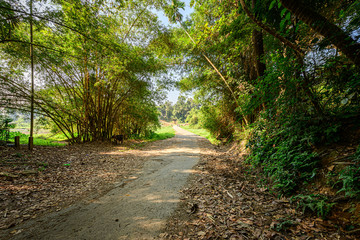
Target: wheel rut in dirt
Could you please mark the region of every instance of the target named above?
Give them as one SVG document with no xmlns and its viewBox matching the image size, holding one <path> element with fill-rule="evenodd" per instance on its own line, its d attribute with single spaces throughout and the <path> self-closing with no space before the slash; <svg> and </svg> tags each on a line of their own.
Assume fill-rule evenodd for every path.
<svg viewBox="0 0 360 240">
<path fill-rule="evenodd" d="M 19 232 L 13 239 L 152 239 L 157 237 L 165 225 L 167 219 L 176 208 L 179 201 L 179 191 L 185 183 L 194 165 L 198 162 L 200 151 L 197 141 L 199 137 L 174 125 L 177 135 L 173 138 L 154 143 L 147 150 L 151 158 L 145 164 L 141 172 L 131 177 L 127 184 L 120 184 L 102 197 L 79 203 L 63 210 L 38 219 L 29 221 L 18 226 Z"/>
</svg>

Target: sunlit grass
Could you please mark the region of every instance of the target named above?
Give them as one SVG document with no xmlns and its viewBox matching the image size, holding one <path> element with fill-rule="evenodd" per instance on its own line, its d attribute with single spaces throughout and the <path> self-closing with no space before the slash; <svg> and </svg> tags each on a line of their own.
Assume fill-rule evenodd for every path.
<svg viewBox="0 0 360 240">
<path fill-rule="evenodd" d="M 181 126 L 181 128 L 182 128 L 197 135 L 201 136 L 207 139 L 213 144 L 218 144 L 221 142 L 218 140 L 214 137 L 211 134 L 208 130 L 199 128 L 195 128 L 191 126 Z"/>
<path fill-rule="evenodd" d="M 46 134 L 35 134 L 35 136 L 36 138 L 49 139 L 53 141 L 66 141 L 67 139 L 67 137 L 62 133 L 55 133 L 57 134 L 52 133 L 48 133 Z"/>
<path fill-rule="evenodd" d="M 141 141 L 133 144 L 127 149 L 119 150 L 122 151 L 126 151 L 132 149 L 136 149 L 144 147 L 146 144 L 146 143 L 155 141 L 160 140 L 162 140 L 174 137 L 175 135 L 175 130 L 171 127 L 173 126 L 162 126 L 162 127 L 153 133 L 150 137 L 138 139 Z"/>
<path fill-rule="evenodd" d="M 175 135 L 175 131 L 172 126 L 163 126 L 154 133 L 150 138 L 151 141 L 161 140 L 174 137 Z"/>
<path fill-rule="evenodd" d="M 43 146 L 63 146 L 67 144 L 65 143 L 60 143 L 60 141 L 64 141 L 67 139 L 65 135 L 61 133 L 54 134 L 52 133 L 47 133 L 43 134 L 35 134 L 34 137 L 34 145 Z M 173 137 L 175 136 L 175 132 L 172 126 L 163 126 L 152 134 L 148 139 L 143 139 L 146 141 L 154 141 L 161 140 Z M 29 135 L 18 132 L 11 132 L 10 135 L 9 141 L 14 143 L 14 137 L 16 136 L 20 136 L 20 144 L 28 144 Z M 141 147 L 141 144 L 138 146 Z"/>
<path fill-rule="evenodd" d="M 54 135 L 54 137 L 51 137 L 47 138 L 43 136 L 45 135 L 35 135 L 33 140 L 33 144 L 35 145 L 42 146 L 63 146 L 67 144 L 65 143 L 59 143 L 58 141 L 64 140 L 64 138 L 62 137 L 57 137 L 57 135 Z M 16 141 L 14 140 L 15 136 L 19 136 L 20 138 L 20 144 L 28 144 L 29 139 L 29 135 L 18 132 L 11 132 L 10 135 L 9 141 L 12 142 Z"/>
</svg>

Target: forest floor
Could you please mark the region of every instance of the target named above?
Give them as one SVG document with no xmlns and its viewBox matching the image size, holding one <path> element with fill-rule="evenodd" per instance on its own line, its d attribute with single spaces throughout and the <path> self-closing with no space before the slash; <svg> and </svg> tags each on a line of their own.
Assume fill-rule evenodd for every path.
<svg viewBox="0 0 360 240">
<path fill-rule="evenodd" d="M 133 141 L 123 146 L 114 146 L 109 143 L 96 143 L 58 147 L 35 146 L 33 152 L 28 151 L 26 146 L 21 146 L 21 150 L 17 150 L 7 147 L 0 147 L 0 229 L 4 230 L 12 228 L 29 219 L 36 219 L 37 217 L 49 212 L 58 211 L 86 197 L 94 197 L 103 195 L 112 188 L 114 183 L 121 182 L 132 177 L 130 176 L 141 170 L 146 158 L 139 149 L 130 149 L 140 143 Z"/>
<path fill-rule="evenodd" d="M 265 186 L 260 184 L 258 173 L 249 171 L 243 160 L 243 153 L 236 150 L 216 147 L 204 139 L 177 128 L 177 137 L 144 145 L 140 142 L 129 142 L 124 146 L 115 146 L 99 143 L 60 147 L 37 147 L 32 154 L 26 150 L 17 151 L 7 148 L 0 148 L 0 204 L 0 239 L 196 239 L 360 239 L 359 228 L 346 231 L 341 213 L 336 213 L 325 219 L 304 213 L 286 198 L 280 199 Z"/>
<path fill-rule="evenodd" d="M 261 184 L 259 173 L 253 170 L 249 170 L 249 166 L 244 161 L 244 152 L 239 145 L 230 147 L 216 147 L 204 139 L 200 139 L 201 158 L 198 164 L 194 167 L 195 173 L 190 177 L 186 187 L 182 190 L 181 201 L 178 208 L 169 220 L 162 236 L 165 239 L 273 239 L 277 240 L 288 239 L 308 240 L 313 239 L 326 240 L 343 239 L 360 239 L 360 226 L 355 227 L 355 229 L 347 230 L 346 225 L 350 223 L 353 217 L 360 217 L 348 215 L 348 208 L 338 208 L 326 218 L 321 218 L 307 212 L 303 212 L 295 203 L 291 203 L 290 199 L 285 197 L 279 198 L 277 194 L 270 191 L 266 185 Z"/>
</svg>

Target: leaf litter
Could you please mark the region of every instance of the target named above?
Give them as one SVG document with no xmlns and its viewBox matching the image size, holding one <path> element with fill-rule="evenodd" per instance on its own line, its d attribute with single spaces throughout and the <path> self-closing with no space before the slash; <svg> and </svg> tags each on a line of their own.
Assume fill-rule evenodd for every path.
<svg viewBox="0 0 360 240">
<path fill-rule="evenodd" d="M 118 184 L 130 178 L 132 174 L 140 171 L 146 159 L 138 148 L 129 150 L 129 146 L 135 143 L 132 143 L 128 146 L 115 146 L 109 143 L 97 142 L 78 145 L 59 147 L 36 146 L 33 152 L 28 151 L 24 145 L 21 150 L 17 150 L 7 147 L 0 147 L 0 230 L 3 231 L 13 228 L 22 222 L 39 216 L 49 212 L 58 211 L 65 207 L 70 205 L 81 199 L 92 198 L 102 195 L 113 188 L 116 183 Z M 14 230 L 13 234 L 17 234 L 19 230 Z"/>
<path fill-rule="evenodd" d="M 242 160 L 242 156 L 231 151 L 221 150 L 215 150 L 214 146 L 205 140 L 199 140 L 202 147 L 202 155 L 201 160 L 195 168 L 197 173 L 191 176 L 186 187 L 182 192 L 182 200 L 180 206 L 169 220 L 165 230 L 159 237 L 163 239 L 314 239 L 359 239 L 359 231 L 352 231 L 348 232 L 332 218 L 324 219 L 303 213 L 286 198 L 279 199 L 265 186 L 259 185 L 258 176 L 249 170 Z M 114 183 L 118 183 L 125 179 L 131 179 L 133 174 L 140 170 L 146 160 L 141 150 L 127 147 L 117 147 L 104 143 L 93 143 L 62 147 L 36 147 L 33 153 L 23 149 L 19 151 L 9 148 L 0 148 L 0 226 L 1 230 L 9 229 L 12 234 L 18 234 L 22 229 L 11 231 L 13 227 L 30 218 L 36 218 L 45 213 L 59 210 L 81 199 L 91 196 L 104 194 L 113 187 Z"/>
<path fill-rule="evenodd" d="M 160 237 L 162 239 L 272 239 L 276 240 L 285 239 L 296 239 L 300 240 L 317 239 L 359 239 L 360 236 L 358 232 L 353 233 L 345 231 L 333 218 L 324 219 L 305 213 L 300 210 L 285 197 L 279 198 L 265 186 L 259 184 L 259 177 L 255 172 L 251 172 L 243 160 L 244 156 L 240 153 L 223 149 L 218 150 L 203 138 L 200 142 L 201 148 L 201 160 L 195 167 L 196 173 L 191 176 L 186 187 L 182 191 L 181 203 L 173 215 L 168 221 L 167 225 Z"/>
</svg>

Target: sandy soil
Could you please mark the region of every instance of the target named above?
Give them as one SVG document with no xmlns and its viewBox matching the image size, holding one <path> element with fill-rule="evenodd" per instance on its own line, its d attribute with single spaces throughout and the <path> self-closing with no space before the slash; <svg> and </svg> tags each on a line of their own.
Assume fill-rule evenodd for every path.
<svg viewBox="0 0 360 240">
<path fill-rule="evenodd" d="M 127 180 L 119 183 L 104 196 L 94 199 L 84 200 L 60 211 L 52 213 L 37 219 L 27 221 L 17 226 L 11 239 L 150 239 L 158 237 L 165 224 L 167 219 L 177 207 L 179 200 L 179 192 L 186 182 L 188 176 L 192 171 L 192 167 L 199 161 L 199 147 L 196 141 L 199 137 L 180 128 L 175 126 L 176 137 L 166 140 L 156 142 L 145 150 L 144 155 L 151 156 L 142 169 Z"/>
</svg>

